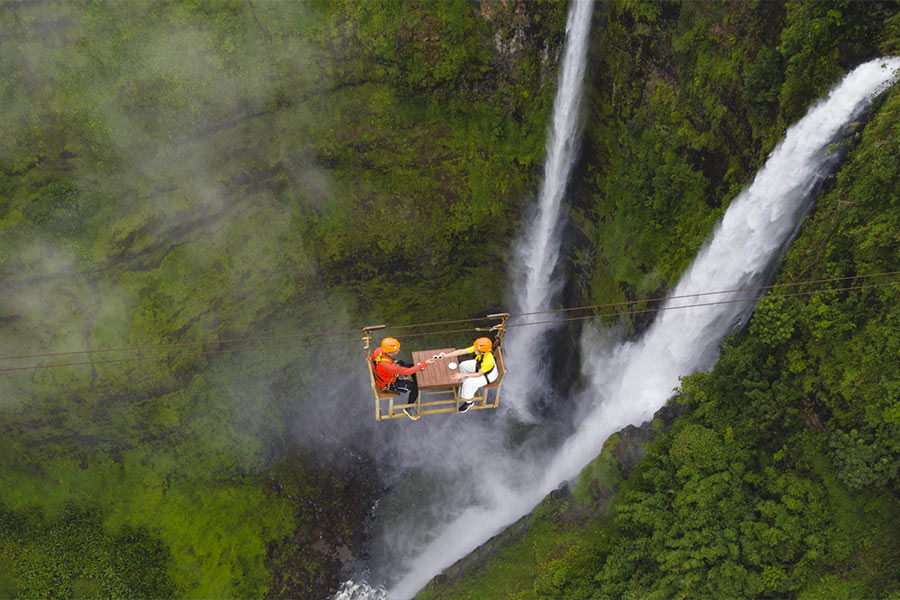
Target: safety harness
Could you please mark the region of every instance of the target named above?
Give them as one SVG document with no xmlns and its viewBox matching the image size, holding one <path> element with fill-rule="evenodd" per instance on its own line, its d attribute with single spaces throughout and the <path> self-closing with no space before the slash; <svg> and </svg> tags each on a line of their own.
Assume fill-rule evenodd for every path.
<svg viewBox="0 0 900 600">
<path fill-rule="evenodd" d="M 382 378 L 377 369 L 377 364 L 384 361 L 391 362 L 396 362 L 386 354 L 382 348 L 377 348 L 377 354 L 372 361 L 373 371 L 376 381 L 383 383 L 383 391 L 396 391 L 394 388 L 395 383 L 400 376 L 397 374 L 392 374 L 392 377 L 389 382 L 385 383 Z"/>
<path fill-rule="evenodd" d="M 491 370 L 485 373 L 481 373 L 482 364 L 487 353 L 484 353 L 480 355 L 476 355 L 475 359 L 476 365 L 476 369 L 485 379 L 485 386 L 491 383 L 488 377 L 490 374 L 495 372 L 497 368 L 496 358 L 494 358 L 494 364 Z M 491 352 L 492 357 L 493 359 L 493 355 Z"/>
</svg>

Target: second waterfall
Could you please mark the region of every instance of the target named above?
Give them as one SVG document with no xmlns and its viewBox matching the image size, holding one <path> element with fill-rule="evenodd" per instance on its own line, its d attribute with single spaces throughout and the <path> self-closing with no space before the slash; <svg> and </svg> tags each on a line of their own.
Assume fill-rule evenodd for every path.
<svg viewBox="0 0 900 600">
<path fill-rule="evenodd" d="M 544 172 L 537 199 L 526 217 L 526 229 L 516 245 L 512 274 L 511 308 L 518 314 L 537 313 L 554 307 L 562 284 L 558 267 L 565 195 L 573 165 L 577 158 L 581 140 L 583 82 L 587 61 L 589 36 L 594 4 L 594 0 L 575 0 L 570 8 L 567 23 L 567 42 L 560 72 L 551 125 L 548 134 Z M 527 402 L 532 392 L 542 393 L 547 389 L 549 380 L 547 371 L 530 369 L 512 369 L 504 385 L 507 398 L 519 418 L 529 419 L 530 411 Z M 530 325 L 527 330 L 511 328 L 505 344 L 507 363 L 511 365 L 541 365 L 543 356 L 535 356 L 535 341 L 547 335 L 550 325 Z M 519 323 L 539 321 L 541 315 L 518 319 Z"/>
</svg>

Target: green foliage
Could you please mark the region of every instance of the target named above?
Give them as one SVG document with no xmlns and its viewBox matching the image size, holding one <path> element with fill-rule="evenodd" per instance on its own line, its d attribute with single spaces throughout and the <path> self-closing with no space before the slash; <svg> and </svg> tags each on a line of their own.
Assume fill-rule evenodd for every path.
<svg viewBox="0 0 900 600">
<path fill-rule="evenodd" d="M 582 199 L 574 209 L 573 224 L 584 236 L 587 249 L 573 261 L 583 305 L 614 302 L 658 296 L 688 264 L 729 202 L 746 184 L 782 136 L 783 130 L 839 79 L 843 71 L 873 54 L 879 41 L 891 38 L 884 21 L 897 12 L 892 2 L 799 2 L 679 3 L 612 2 L 606 5 L 605 21 L 592 39 L 598 71 L 586 133 Z"/>
<path fill-rule="evenodd" d="M 618 485 L 622 480 L 622 475 L 615 459 L 613 453 L 619 442 L 619 436 L 614 434 L 607 439 L 599 456 L 582 469 L 573 492 L 573 496 L 580 505 L 592 505 L 603 499 L 608 499 L 614 492 Z"/>
<path fill-rule="evenodd" d="M 765 123 L 771 123 L 777 115 L 779 91 L 783 83 L 783 76 L 784 70 L 779 55 L 773 48 L 763 46 L 756 54 L 752 61 L 747 63 L 744 73 L 744 85 L 741 92 L 743 101 L 747 106 L 752 121 L 757 128 L 761 127 Z"/>
<path fill-rule="evenodd" d="M 840 73 L 838 46 L 838 35 L 843 17 L 842 11 L 849 3 L 836 3 L 829 5 L 810 2 L 789 2 L 787 6 L 786 26 L 783 31 L 778 51 L 784 57 L 786 65 L 785 85 L 781 92 L 781 103 L 790 121 L 801 117 L 810 97 L 820 96 L 835 80 Z"/>
<path fill-rule="evenodd" d="M 793 316 L 789 302 L 782 298 L 764 299 L 759 302 L 755 310 L 750 332 L 762 344 L 774 348 L 789 340 L 794 332 Z"/>
<path fill-rule="evenodd" d="M 56 519 L 66 519 L 75 506 L 92 506 L 91 518 L 100 530 L 116 531 L 125 540 L 131 539 L 136 528 L 151 531 L 168 558 L 161 563 L 167 578 L 188 594 L 203 596 L 259 596 L 268 588 L 268 574 L 264 565 L 267 540 L 287 535 L 293 520 L 287 503 L 262 491 L 259 483 L 248 477 L 238 481 L 216 480 L 235 470 L 226 457 L 199 453 L 196 444 L 182 442 L 181 449 L 188 455 L 182 459 L 160 452 L 150 455 L 128 452 L 116 457 L 98 455 L 79 461 L 61 458 L 46 462 L 32 473 L 21 467 L 5 466 L 2 479 L 4 504 L 22 512 L 37 505 Z M 29 571 L 32 575 L 18 574 L 25 587 L 47 585 L 41 571 Z M 58 531 L 59 542 L 77 548 L 81 543 L 67 527 Z M 94 569 L 102 557 L 87 555 L 84 569 Z M 138 568 L 127 561 L 119 564 L 132 571 Z M 156 584 L 148 571 L 147 583 Z"/>
<path fill-rule="evenodd" d="M 291 442 L 310 443 L 290 427 L 306 411 L 318 411 L 315 374 L 296 367 L 325 359 L 296 347 L 229 356 L 231 345 L 207 340 L 286 335 L 350 326 L 338 323 L 422 321 L 422 314 L 459 319 L 502 309 L 505 258 L 525 200 L 536 185 L 566 14 L 564 3 L 378 2 L 70 3 L 5 4 L 0 10 L 0 100 L 0 234 L 2 355 L 100 351 L 44 358 L 42 364 L 90 363 L 6 374 L 0 380 L 0 501 L 18 515 L 38 506 L 52 519 L 62 519 L 72 502 L 117 540 L 147 531 L 166 553 L 164 580 L 147 571 L 147 587 L 108 587 L 73 570 L 54 595 L 135 596 L 259 597 L 271 590 L 311 598 L 326 594 L 341 566 L 330 555 L 311 552 L 313 524 L 329 545 L 349 544 L 364 494 L 344 494 L 344 483 L 326 476 L 330 468 L 294 449 L 292 470 L 300 498 L 327 507 L 328 522 L 267 489 L 269 469 Z M 0 559 L 0 586 L 39 596 L 62 577 L 43 546 L 35 546 L 27 577 Z M 107 554 L 86 552 L 81 570 L 107 570 Z M 78 542 L 81 529 L 62 528 L 60 544 Z M 122 547 L 123 560 L 140 552 Z M 355 408 L 358 397 L 340 399 Z"/>
<path fill-rule="evenodd" d="M 683 379 L 679 399 L 690 407 L 667 434 L 656 440 L 628 479 L 614 479 L 606 449 L 580 476 L 574 492 L 577 507 L 591 509 L 598 496 L 591 482 L 613 477 L 619 492 L 608 500 L 613 512 L 599 511 L 587 518 L 597 533 L 583 535 L 545 558 L 519 565 L 517 573 L 533 580 L 535 597 L 620 598 L 891 597 L 899 592 L 900 522 L 898 483 L 900 313 L 895 281 L 883 278 L 848 283 L 879 286 L 823 293 L 820 286 L 777 288 L 757 306 L 747 330 L 727 339 L 715 368 Z M 697 96 L 710 111 L 685 110 L 693 129 L 683 148 L 715 148 L 696 123 L 716 118 L 716 98 L 743 99 L 751 128 L 736 125 L 730 136 L 753 136 L 746 147 L 771 145 L 779 136 L 780 121 L 793 119 L 880 35 L 876 16 L 897 8 L 889 4 L 744 4 L 732 11 L 723 4 L 682 9 L 684 24 L 664 4 L 610 4 L 608 54 L 619 58 L 614 65 L 604 64 L 615 81 L 588 132 L 609 150 L 590 149 L 598 160 L 585 170 L 588 188 L 614 173 L 632 172 L 615 191 L 577 209 L 575 223 L 596 245 L 601 257 L 579 254 L 580 266 L 594 266 L 600 274 L 582 280 L 597 298 L 619 299 L 660 278 L 636 267 L 635 256 L 646 256 L 649 266 L 670 250 L 638 241 L 652 238 L 653 182 L 671 139 L 650 133 L 686 103 L 689 91 L 705 81 L 709 87 Z M 900 260 L 898 129 L 900 97 L 892 91 L 854 143 L 845 167 L 833 178 L 785 259 L 778 283 L 894 271 Z M 640 70 L 633 56 L 663 56 L 665 33 L 671 33 L 681 67 L 666 82 L 659 58 L 652 69 Z M 489 563 L 492 571 L 517 568 L 502 557 Z M 725 50 L 746 44 L 725 60 L 714 50 L 716 39 Z M 740 26 L 756 34 L 746 39 L 728 32 Z M 729 82 L 727 72 L 745 72 L 744 82 Z M 695 81 L 672 84 L 692 68 Z M 667 108 L 661 116 L 646 109 L 655 102 Z M 641 126 L 626 131 L 623 124 L 632 115 Z M 728 115 L 716 124 L 727 129 Z M 628 196 L 639 185 L 643 193 Z"/>
<path fill-rule="evenodd" d="M 69 503 L 57 519 L 47 520 L 37 511 L 17 512 L 0 511 L 0 562 L 7 566 L 15 596 L 24 598 L 137 597 L 170 598 L 177 596 L 178 589 L 168 576 L 169 552 L 159 539 L 153 537 L 145 530 L 127 527 L 114 536 L 106 532 L 97 511 L 85 511 Z"/>
<path fill-rule="evenodd" d="M 896 455 L 897 435 L 900 431 L 893 427 L 886 429 L 889 436 L 865 439 L 857 430 L 853 429 L 848 433 L 837 429 L 832 435 L 830 442 L 839 470 L 839 476 L 846 484 L 854 488 L 877 487 L 883 486 L 896 478 L 900 464 Z"/>
<path fill-rule="evenodd" d="M 751 132 L 741 103 L 742 69 L 748 52 L 756 52 L 761 41 L 754 30 L 762 26 L 769 13 L 743 5 L 724 8 L 720 5 L 622 2 L 609 4 L 608 19 L 594 40 L 601 72 L 591 105 L 595 107 L 586 129 L 586 174 L 582 183 L 591 200 L 578 208 L 573 221 L 589 241 L 588 257 L 579 261 L 578 270 L 584 272 L 581 292 L 593 303 L 612 302 L 658 295 L 687 265 L 708 234 L 720 211 L 746 180 L 758 157 L 753 152 L 772 123 Z M 769 76 L 759 70 L 758 79 Z"/>
<path fill-rule="evenodd" d="M 591 542 L 578 541 L 566 550 L 564 554 L 559 558 L 552 559 L 540 565 L 540 573 L 534 584 L 534 590 L 538 598 L 590 598 L 594 588 L 593 576 L 600 565 L 598 558 L 597 548 L 593 546 L 587 546 Z"/>
<path fill-rule="evenodd" d="M 785 62 L 785 82 L 780 93 L 780 104 L 788 123 L 802 116 L 810 97 L 820 96 L 831 86 L 845 67 L 856 60 L 847 60 L 865 54 L 866 50 L 876 45 L 885 31 L 885 18 L 896 13 L 896 5 L 891 2 L 862 3 L 847 1 L 823 3 L 804 0 L 786 2 L 786 24 L 782 32 L 778 50 Z"/>
</svg>

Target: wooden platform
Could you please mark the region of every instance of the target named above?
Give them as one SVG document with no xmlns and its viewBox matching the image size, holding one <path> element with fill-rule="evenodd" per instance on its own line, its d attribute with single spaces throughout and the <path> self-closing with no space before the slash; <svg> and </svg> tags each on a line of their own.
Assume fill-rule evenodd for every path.
<svg viewBox="0 0 900 600">
<path fill-rule="evenodd" d="M 457 412 L 461 401 L 459 394 L 461 382 L 453 381 L 452 377 L 459 369 L 451 370 L 447 365 L 451 362 L 460 363 L 459 359 L 468 360 L 471 356 L 464 355 L 459 357 L 438 360 L 416 373 L 419 390 L 419 398 L 415 404 L 395 404 L 395 399 L 406 397 L 376 389 L 373 382 L 373 391 L 377 394 L 376 407 L 376 420 L 407 417 L 401 410 L 414 407 L 419 415 Z M 495 408 L 499 407 L 499 390 L 505 371 L 502 354 L 499 348 L 493 351 L 499 377 L 489 384 L 480 388 L 473 399 L 475 403 L 469 410 Z M 455 348 L 443 348 L 412 352 L 413 364 L 424 361 L 442 353 L 446 354 L 455 351 Z M 488 390 L 497 390 L 492 395 Z"/>
</svg>

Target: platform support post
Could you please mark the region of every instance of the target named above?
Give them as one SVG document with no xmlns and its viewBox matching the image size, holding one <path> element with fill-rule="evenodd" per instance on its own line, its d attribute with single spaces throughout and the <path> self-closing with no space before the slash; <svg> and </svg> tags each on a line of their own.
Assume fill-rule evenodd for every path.
<svg viewBox="0 0 900 600">
<path fill-rule="evenodd" d="M 370 326 L 363 329 L 364 333 L 364 339 L 363 337 L 365 357 L 364 358 L 369 373 L 370 385 L 373 393 L 375 405 L 375 416 L 377 422 L 382 419 L 378 389 L 375 383 L 374 372 L 370 358 L 370 344 L 372 337 L 372 330 L 384 329 L 386 325 L 379 325 L 377 326 Z"/>
</svg>

